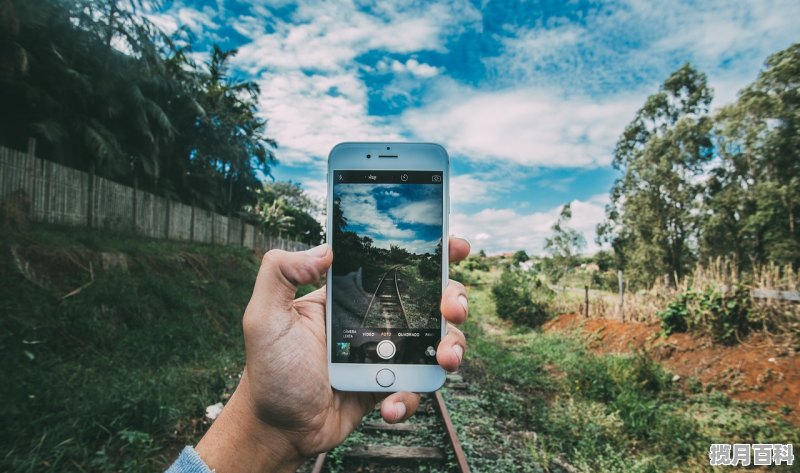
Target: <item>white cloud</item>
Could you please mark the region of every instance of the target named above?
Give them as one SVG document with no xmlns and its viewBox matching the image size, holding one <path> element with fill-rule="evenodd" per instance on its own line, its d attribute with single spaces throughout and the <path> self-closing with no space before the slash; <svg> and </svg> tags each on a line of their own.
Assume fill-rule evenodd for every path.
<svg viewBox="0 0 800 473">
<path fill-rule="evenodd" d="M 343 215 L 349 226 L 356 225 L 365 227 L 367 233 L 374 235 L 380 235 L 386 240 L 412 239 L 415 235 L 412 230 L 398 228 L 394 220 L 385 213 L 378 211 L 377 201 L 372 194 L 372 189 L 379 186 L 367 186 L 355 184 L 342 184 L 337 187 L 337 192 L 341 199 L 341 207 Z"/>
<path fill-rule="evenodd" d="M 486 204 L 497 200 L 508 193 L 518 191 L 524 191 L 521 182 L 524 178 L 529 176 L 531 172 L 518 166 L 511 166 L 504 162 L 502 166 L 493 166 L 487 169 L 481 169 L 468 174 L 451 175 L 449 188 L 451 206 L 456 207 L 462 204 Z"/>
<path fill-rule="evenodd" d="M 280 73 L 264 72 L 258 80 L 262 91 L 259 99 L 260 111 L 269 121 L 267 133 L 277 139 L 279 144 L 278 155 L 284 165 L 290 165 L 323 160 L 336 143 L 344 141 L 359 141 L 402 140 L 401 135 L 380 118 L 370 116 L 367 112 L 367 92 L 364 83 L 349 73 L 309 76 L 300 71 L 285 71 Z"/>
<path fill-rule="evenodd" d="M 795 0 L 767 0 L 756 2 L 743 2 L 736 0 L 711 0 L 702 2 L 679 0 L 666 4 L 644 0 L 620 0 L 615 2 L 607 2 L 588 12 L 580 23 L 570 22 L 563 18 L 551 18 L 549 24 L 525 29 L 508 28 L 510 35 L 501 37 L 502 51 L 497 57 L 487 58 L 485 62 L 498 82 L 507 85 L 525 84 L 538 85 L 557 83 L 566 90 L 580 89 L 598 96 L 610 89 L 622 90 L 630 83 L 650 83 L 650 94 L 674 70 L 687 60 L 709 75 L 709 81 L 720 88 L 713 105 L 717 107 L 735 97 L 735 92 L 754 79 L 759 68 L 768 55 L 797 41 L 796 18 L 800 17 L 800 3 Z"/>
<path fill-rule="evenodd" d="M 454 90 L 436 101 L 418 109 L 409 110 L 404 114 L 403 123 L 420 139 L 443 142 L 450 152 L 461 154 L 474 161 L 495 161 L 499 159 L 526 166 L 561 167 L 587 167 L 609 165 L 614 143 L 635 112 L 641 100 L 640 95 L 627 95 L 597 101 L 583 98 L 566 97 L 558 91 L 530 88 L 485 92 L 474 90 Z"/>
<path fill-rule="evenodd" d="M 414 201 L 395 207 L 390 210 L 391 215 L 399 221 L 412 224 L 435 225 L 442 225 L 441 214 L 441 205 L 440 201 L 430 200 Z"/>
<path fill-rule="evenodd" d="M 410 2 L 378 2 L 367 13 L 350 1 L 336 2 L 300 2 L 287 22 L 265 14 L 271 30 L 248 19 L 238 32 L 251 36 L 252 42 L 241 47 L 233 65 L 257 77 L 262 91 L 260 102 L 261 113 L 269 120 L 267 132 L 281 144 L 278 154 L 284 164 L 322 160 L 336 143 L 343 141 L 403 140 L 403 131 L 382 118 L 369 115 L 367 90 L 355 58 L 368 51 L 379 50 L 390 53 L 405 54 L 426 50 L 444 51 L 445 38 L 455 28 L 459 28 L 471 17 L 481 16 L 466 2 L 458 1 L 430 6 L 425 6 Z M 432 66 L 410 59 L 401 64 L 410 75 L 431 77 L 440 71 Z"/>
<path fill-rule="evenodd" d="M 451 234 L 466 238 L 472 242 L 474 252 L 483 249 L 489 253 L 499 253 L 523 249 L 533 254 L 544 254 L 544 239 L 551 235 L 551 227 L 559 217 L 561 205 L 547 211 L 527 213 L 522 213 L 515 209 L 505 208 L 488 208 L 471 215 L 461 213 L 453 214 L 450 220 Z M 608 197 L 603 193 L 584 201 L 576 200 L 571 202 L 573 216 L 569 226 L 580 232 L 585 238 L 587 245 L 585 252 L 591 254 L 601 248 L 594 242 L 596 225 L 604 219 L 604 207 Z"/>
<path fill-rule="evenodd" d="M 144 16 L 165 33 L 171 35 L 177 32 L 179 28 L 183 27 L 187 28 L 190 32 L 196 35 L 201 35 L 210 30 L 217 30 L 220 26 L 220 20 L 217 16 L 217 12 L 212 8 L 207 6 L 200 10 L 185 5 L 179 1 L 172 4 L 169 9 L 162 12 L 156 12 L 146 13 Z"/>
<path fill-rule="evenodd" d="M 390 71 L 396 74 L 408 74 L 416 78 L 430 78 L 438 75 L 441 71 L 441 69 L 426 63 L 421 63 L 412 57 L 404 63 L 397 60 L 387 61 L 383 60 L 378 62 L 376 66 L 378 71 L 385 73 Z"/>
</svg>

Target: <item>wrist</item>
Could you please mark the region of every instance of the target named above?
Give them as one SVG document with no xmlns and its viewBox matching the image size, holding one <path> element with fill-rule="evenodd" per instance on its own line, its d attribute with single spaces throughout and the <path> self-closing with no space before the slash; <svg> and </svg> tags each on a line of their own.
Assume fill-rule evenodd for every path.
<svg viewBox="0 0 800 473">
<path fill-rule="evenodd" d="M 297 450 L 283 432 L 260 421 L 256 415 L 245 375 L 241 381 L 225 407 L 195 448 L 197 452 L 206 464 L 217 473 L 272 472 L 294 472 L 306 460 Z"/>
</svg>

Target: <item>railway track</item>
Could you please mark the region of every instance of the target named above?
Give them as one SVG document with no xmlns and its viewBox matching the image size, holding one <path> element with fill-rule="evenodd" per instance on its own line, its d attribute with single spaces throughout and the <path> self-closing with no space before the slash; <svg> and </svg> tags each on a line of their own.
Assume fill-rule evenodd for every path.
<svg viewBox="0 0 800 473">
<path fill-rule="evenodd" d="M 403 301 L 399 290 L 398 281 L 400 274 L 401 265 L 396 265 L 391 268 L 382 276 L 366 310 L 364 316 L 361 327 L 380 328 L 410 328 L 409 322 Z"/>
<path fill-rule="evenodd" d="M 357 430 L 358 443 L 344 448 L 344 452 L 338 452 L 336 463 L 340 471 L 377 472 L 391 472 L 418 471 L 419 465 L 438 466 L 442 471 L 471 472 L 441 391 L 432 393 L 423 394 L 417 414 L 407 421 L 397 424 L 387 424 L 380 419 L 379 407 L 365 419 Z M 448 395 L 460 395 L 468 388 L 460 375 L 454 374 L 447 377 Z M 310 472 L 321 473 L 331 471 L 331 459 L 327 452 L 318 455 Z"/>
</svg>

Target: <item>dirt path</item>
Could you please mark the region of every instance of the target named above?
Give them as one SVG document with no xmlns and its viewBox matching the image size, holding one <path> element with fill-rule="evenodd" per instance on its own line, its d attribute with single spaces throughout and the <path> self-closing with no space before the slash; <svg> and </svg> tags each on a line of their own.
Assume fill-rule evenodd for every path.
<svg viewBox="0 0 800 473">
<path fill-rule="evenodd" d="M 691 377 L 699 380 L 704 387 L 723 391 L 736 400 L 764 402 L 769 409 L 783 416 L 794 425 L 800 427 L 800 359 L 793 350 L 774 345 L 764 336 L 756 335 L 749 338 L 745 343 L 729 347 L 713 344 L 709 338 L 680 333 L 664 338 L 659 336 L 658 324 L 627 323 L 606 319 L 586 319 L 576 314 L 564 314 L 548 322 L 544 327 L 545 331 L 581 328 L 588 336 L 591 349 L 597 352 L 629 352 L 637 348 L 644 348 L 671 372 L 680 376 L 679 385 L 689 390 Z"/>
</svg>

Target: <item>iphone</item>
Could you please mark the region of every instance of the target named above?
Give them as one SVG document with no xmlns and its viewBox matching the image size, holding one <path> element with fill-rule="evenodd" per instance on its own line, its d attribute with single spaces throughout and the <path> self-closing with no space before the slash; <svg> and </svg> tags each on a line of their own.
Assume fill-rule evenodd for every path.
<svg viewBox="0 0 800 473">
<path fill-rule="evenodd" d="M 327 352 L 330 384 L 338 390 L 385 392 L 403 391 L 430 392 L 442 386 L 446 374 L 436 361 L 436 350 L 446 328 L 440 309 L 442 293 L 446 284 L 448 263 L 449 158 L 443 146 L 425 143 L 342 143 L 333 148 L 328 159 L 327 241 L 333 252 L 333 263 L 327 274 Z"/>
</svg>

